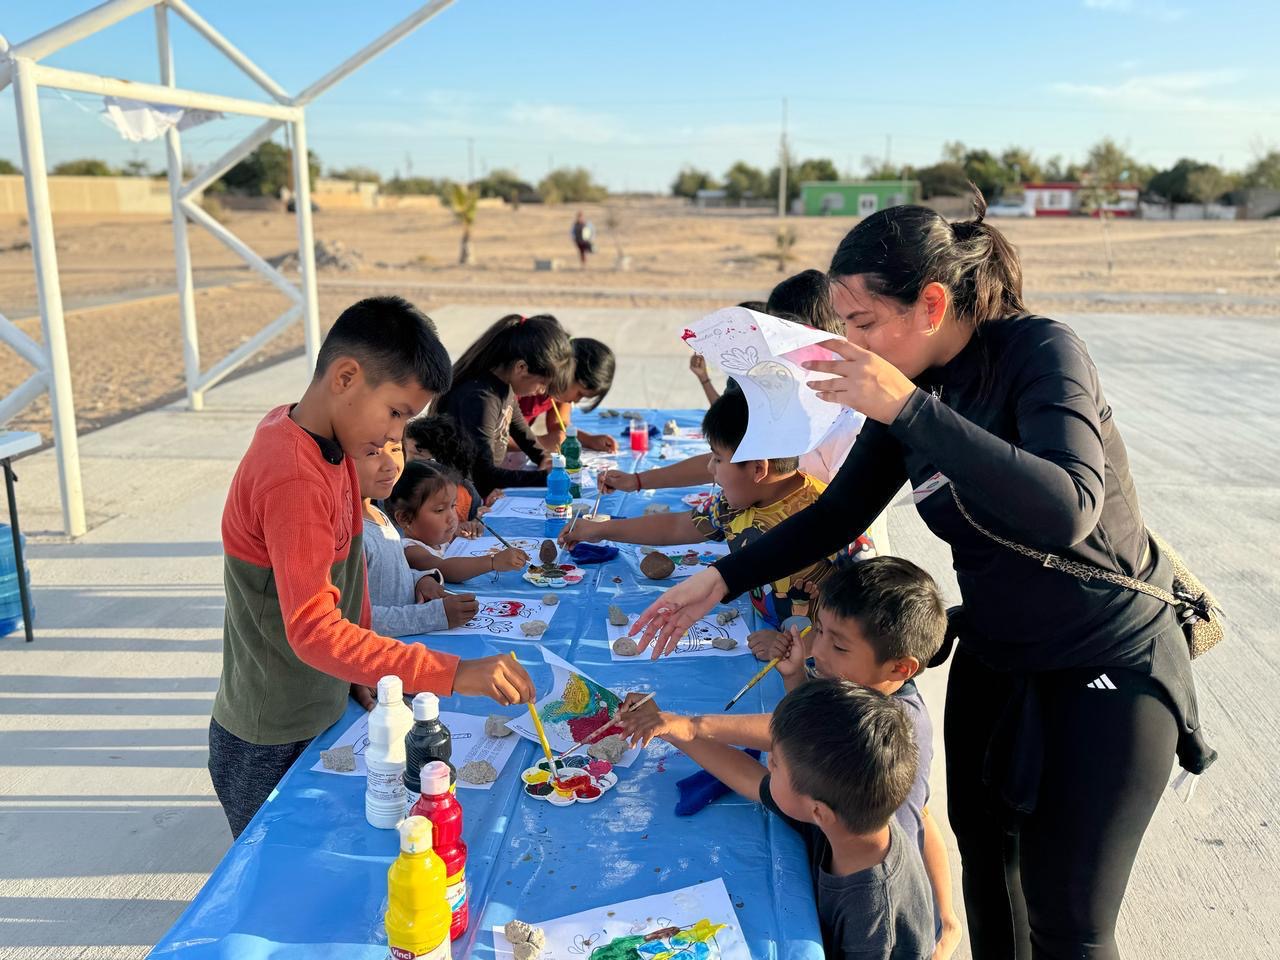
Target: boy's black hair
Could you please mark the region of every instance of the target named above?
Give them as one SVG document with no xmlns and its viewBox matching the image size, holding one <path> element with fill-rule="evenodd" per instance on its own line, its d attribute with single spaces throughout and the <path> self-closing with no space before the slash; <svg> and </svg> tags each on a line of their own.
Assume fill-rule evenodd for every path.
<svg viewBox="0 0 1280 960">
<path fill-rule="evenodd" d="M 405 438 L 413 441 L 417 446 L 430 452 L 432 459 L 452 469 L 462 476 L 469 479 L 474 476 L 476 462 L 479 456 L 479 449 L 474 439 L 462 429 L 457 420 L 450 414 L 434 414 L 409 421 L 405 428 Z"/>
<path fill-rule="evenodd" d="M 708 443 L 726 450 L 735 451 L 746 433 L 749 414 L 747 401 L 740 390 L 727 390 L 709 407 L 702 421 L 702 431 Z M 782 474 L 792 473 L 798 469 L 798 457 L 768 459 L 771 472 Z"/>
<path fill-rule="evenodd" d="M 563 392 L 572 384 L 574 377 L 574 354 L 569 336 L 553 316 L 544 314 L 527 317 L 519 314 L 509 314 L 496 321 L 466 350 L 453 366 L 453 385 L 459 385 L 466 381 L 485 376 L 495 369 L 507 367 L 522 359 L 532 375 L 549 379 L 548 393 L 554 396 Z"/>
<path fill-rule="evenodd" d="M 359 362 L 366 381 L 374 387 L 388 381 L 398 384 L 415 383 L 433 394 L 439 395 L 451 388 L 450 358 L 438 336 L 434 322 L 411 303 L 399 296 L 377 296 L 361 300 L 344 310 L 327 334 L 318 352 L 315 379 L 321 378 L 335 360 L 348 356 Z"/>
<path fill-rule="evenodd" d="M 839 679 L 813 679 L 799 686 L 780 701 L 772 716 L 770 727 L 774 750 L 785 762 L 792 786 L 798 793 L 826 804 L 848 829 L 860 835 L 883 829 L 907 797 L 916 776 L 918 751 L 910 721 L 899 704 L 878 691 Z"/>
<path fill-rule="evenodd" d="M 572 343 L 575 364 L 573 380 L 587 392 L 594 394 L 592 400 L 582 406 L 585 411 L 591 411 L 598 407 L 611 388 L 616 369 L 616 358 L 611 349 L 603 342 L 592 338 L 573 338 Z"/>
<path fill-rule="evenodd" d="M 737 304 L 737 306 L 761 313 L 767 313 L 767 304 L 762 301 L 745 301 Z"/>
<path fill-rule="evenodd" d="M 401 516 L 414 517 L 424 502 L 447 485 L 460 483 L 460 478 L 456 471 L 436 461 L 413 460 L 407 463 L 400 477 L 384 502 L 386 513 L 398 524 L 402 524 Z"/>
<path fill-rule="evenodd" d="M 822 583 L 819 600 L 820 610 L 835 617 L 855 620 L 872 648 L 879 663 L 908 656 L 916 658 L 923 669 L 939 650 L 945 636 L 947 625 L 946 607 L 937 585 L 930 575 L 914 563 L 897 557 L 875 557 L 834 570 Z"/>
<path fill-rule="evenodd" d="M 844 337 L 844 325 L 836 312 L 831 299 L 830 289 L 831 281 L 825 273 L 815 269 L 809 269 L 788 278 L 776 285 L 771 292 L 764 312 L 776 317 L 786 316 L 806 325 L 839 336 Z"/>
</svg>

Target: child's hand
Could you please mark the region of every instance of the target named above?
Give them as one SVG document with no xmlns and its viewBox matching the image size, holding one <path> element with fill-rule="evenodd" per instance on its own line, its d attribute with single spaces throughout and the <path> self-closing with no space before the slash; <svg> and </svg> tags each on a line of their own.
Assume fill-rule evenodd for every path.
<svg viewBox="0 0 1280 960">
<path fill-rule="evenodd" d="M 632 492 L 639 490 L 639 481 L 636 474 L 613 469 L 609 469 L 601 473 L 597 479 L 598 489 L 607 494 L 615 491 Z"/>
<path fill-rule="evenodd" d="M 474 594 L 452 594 L 444 598 L 444 604 L 449 628 L 454 628 L 464 625 L 472 620 L 478 612 L 478 602 Z"/>
<path fill-rule="evenodd" d="M 689 718 L 676 714 L 662 712 L 655 701 L 651 700 L 634 710 L 629 707 L 643 698 L 643 694 L 629 693 L 620 709 L 617 724 L 623 728 L 623 735 L 633 747 L 645 747 L 656 737 L 676 741 L 687 741 L 693 739 L 692 725 Z"/>
<path fill-rule="evenodd" d="M 962 927 L 958 918 L 952 910 L 941 917 L 941 935 L 935 947 L 931 960 L 949 960 L 959 945 L 962 935 Z"/>
<path fill-rule="evenodd" d="M 545 452 L 542 456 L 536 468 L 541 471 L 546 472 L 550 470 L 552 466 L 550 452 Z"/>
<path fill-rule="evenodd" d="M 505 491 L 501 489 L 494 489 L 484 498 L 483 505 L 486 507 L 491 507 L 500 499 L 505 495 Z"/>
<path fill-rule="evenodd" d="M 352 683 L 350 693 L 352 698 L 355 699 L 366 712 L 370 711 L 377 705 L 377 698 L 376 689 L 360 684 Z"/>
<path fill-rule="evenodd" d="M 479 520 L 462 521 L 458 528 L 458 536 L 469 539 L 475 538 L 483 535 L 485 531 Z"/>
<path fill-rule="evenodd" d="M 700 381 L 707 378 L 707 367 L 705 357 L 696 353 L 691 356 L 689 363 L 689 369 Z"/>
<path fill-rule="evenodd" d="M 529 563 L 529 556 L 520 548 L 510 547 L 502 550 L 493 555 L 493 567 L 495 571 L 503 572 L 521 570 Z"/>
<path fill-rule="evenodd" d="M 618 449 L 618 445 L 617 441 L 613 436 L 606 434 L 592 434 L 592 435 L 580 437 L 581 443 L 584 448 L 590 450 L 612 453 L 616 453 Z"/>
<path fill-rule="evenodd" d="M 448 591 L 433 577 L 428 575 L 420 578 L 415 587 L 416 602 L 425 603 L 433 600 L 442 599 L 448 596 Z"/>
<path fill-rule="evenodd" d="M 453 693 L 468 696 L 487 696 L 504 706 L 532 702 L 536 697 L 536 689 L 526 670 L 514 659 L 508 656 L 492 656 L 473 660 L 463 660 L 459 664 L 455 675 Z"/>
<path fill-rule="evenodd" d="M 762 662 L 767 662 L 777 657 L 785 657 L 790 647 L 790 638 L 781 632 L 773 629 L 762 629 L 751 632 L 748 638 L 748 646 L 754 656 Z"/>
<path fill-rule="evenodd" d="M 566 525 L 558 537 L 559 544 L 566 548 L 571 549 L 579 543 L 584 542 L 596 543 L 606 539 L 608 521 L 580 521 L 575 524 Z"/>
</svg>

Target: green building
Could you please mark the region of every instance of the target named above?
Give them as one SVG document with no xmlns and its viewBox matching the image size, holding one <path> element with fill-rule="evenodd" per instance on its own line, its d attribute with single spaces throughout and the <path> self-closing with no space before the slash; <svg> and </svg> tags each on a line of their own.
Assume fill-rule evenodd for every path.
<svg viewBox="0 0 1280 960">
<path fill-rule="evenodd" d="M 864 181 L 830 181 L 802 182 L 801 187 L 802 213 L 807 216 L 847 216 L 864 217 L 888 207 L 903 204 L 918 203 L 921 195 L 919 182 L 912 180 L 868 180 Z"/>
</svg>

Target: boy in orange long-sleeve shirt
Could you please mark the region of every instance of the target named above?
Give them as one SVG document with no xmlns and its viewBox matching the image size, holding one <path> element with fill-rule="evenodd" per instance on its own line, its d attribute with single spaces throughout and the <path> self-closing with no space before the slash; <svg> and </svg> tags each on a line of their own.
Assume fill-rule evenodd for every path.
<svg viewBox="0 0 1280 960">
<path fill-rule="evenodd" d="M 308 743 L 343 715 L 349 693 L 371 708 L 370 688 L 383 675 L 399 675 L 407 691 L 489 696 L 503 705 L 533 700 L 534 688 L 526 672 L 511 658 L 491 657 L 468 661 L 371 632 L 362 539 L 362 503 L 352 457 L 364 456 L 403 436 L 404 424 L 449 386 L 451 363 L 430 319 L 400 297 L 375 297 L 355 303 L 340 315 L 320 348 L 315 376 L 297 405 L 274 408 L 261 422 L 231 484 L 223 516 L 225 612 L 222 674 L 210 726 L 210 775 L 234 837 L 239 835 Z"/>
</svg>

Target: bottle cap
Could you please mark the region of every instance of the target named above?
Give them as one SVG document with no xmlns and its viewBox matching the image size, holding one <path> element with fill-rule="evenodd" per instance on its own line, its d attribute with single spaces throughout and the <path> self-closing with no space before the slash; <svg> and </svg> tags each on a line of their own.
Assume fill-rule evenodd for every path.
<svg viewBox="0 0 1280 960">
<path fill-rule="evenodd" d="M 400 836 L 400 851 L 409 854 L 423 853 L 432 849 L 433 837 L 433 825 L 427 818 L 419 816 L 411 816 L 399 822 L 397 826 Z"/>
<path fill-rule="evenodd" d="M 379 679 L 377 686 L 378 704 L 389 705 L 403 700 L 403 685 L 401 679 L 394 675 L 388 675 Z"/>
<path fill-rule="evenodd" d="M 416 694 L 413 701 L 413 715 L 415 721 L 426 721 L 438 719 L 439 715 L 439 700 L 436 694 L 428 692 Z"/>
<path fill-rule="evenodd" d="M 552 468 L 564 468 L 566 462 L 564 456 L 558 453 L 551 453 L 551 460 Z"/>
<path fill-rule="evenodd" d="M 574 425 L 568 425 L 565 430 L 567 438 L 568 437 L 576 438 L 578 435 L 578 428 Z"/>
<path fill-rule="evenodd" d="M 449 791 L 451 775 L 447 764 L 438 760 L 433 760 L 423 765 L 421 771 L 421 785 L 423 794 L 434 796 L 444 794 Z"/>
</svg>

